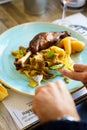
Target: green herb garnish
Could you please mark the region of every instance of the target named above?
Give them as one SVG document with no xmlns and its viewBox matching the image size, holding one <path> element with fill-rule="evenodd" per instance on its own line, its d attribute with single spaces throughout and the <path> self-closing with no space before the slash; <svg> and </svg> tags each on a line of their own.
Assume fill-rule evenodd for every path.
<svg viewBox="0 0 87 130">
<path fill-rule="evenodd" d="M 54 51 L 52 50 L 47 53 L 48 57 L 50 57 L 50 58 L 54 56 Z"/>
<path fill-rule="evenodd" d="M 60 64 L 52 66 L 49 68 L 54 70 L 63 68 L 65 65 L 66 64 Z"/>
<path fill-rule="evenodd" d="M 19 51 L 21 55 L 24 55 L 24 52 L 21 48 Z"/>
</svg>

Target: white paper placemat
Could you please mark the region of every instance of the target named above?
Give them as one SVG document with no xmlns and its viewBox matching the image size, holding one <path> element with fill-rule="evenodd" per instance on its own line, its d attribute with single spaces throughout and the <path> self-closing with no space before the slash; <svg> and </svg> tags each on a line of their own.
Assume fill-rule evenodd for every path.
<svg viewBox="0 0 87 130">
<path fill-rule="evenodd" d="M 73 15 L 71 15 L 65 18 L 65 20 L 69 22 L 69 24 L 77 25 L 81 25 L 87 27 L 87 17 L 85 16 L 81 13 L 77 13 Z M 58 19 L 56 20 L 55 20 L 52 22 L 57 24 L 59 21 Z"/>
<path fill-rule="evenodd" d="M 32 125 L 37 122 L 38 122 L 38 118 L 32 111 L 32 103 L 33 97 L 20 94 L 13 91 L 9 89 L 8 88 L 9 95 L 3 102 L 3 103 L 11 115 L 13 119 L 17 125 L 20 130 L 24 129 Z"/>
<path fill-rule="evenodd" d="M 66 17 L 64 21 L 65 21 L 65 26 L 68 26 L 72 29 L 78 32 L 84 36 L 86 39 L 87 37 L 87 17 L 86 17 L 82 14 L 80 13 L 79 13 Z M 60 24 L 60 21 L 62 20 L 56 20 L 52 22 L 55 24 Z"/>
</svg>

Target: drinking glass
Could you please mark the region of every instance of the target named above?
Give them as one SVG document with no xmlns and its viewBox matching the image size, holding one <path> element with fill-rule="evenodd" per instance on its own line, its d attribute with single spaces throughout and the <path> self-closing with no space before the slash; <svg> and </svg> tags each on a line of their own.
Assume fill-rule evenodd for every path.
<svg viewBox="0 0 87 130">
<path fill-rule="evenodd" d="M 43 14 L 46 10 L 46 8 L 48 0 L 23 0 L 24 4 L 25 11 L 32 15 L 39 15 Z"/>
<path fill-rule="evenodd" d="M 71 3 L 71 0 L 62 0 L 63 6 L 63 11 L 62 15 L 62 19 L 63 21 L 66 15 L 66 11 L 67 5 L 70 1 Z"/>
<path fill-rule="evenodd" d="M 63 6 L 62 5 L 63 9 L 61 19 L 59 22 L 60 25 L 69 26 L 70 24 L 66 19 L 66 13 L 67 7 L 70 2 L 76 2 L 76 0 L 61 0 L 61 4 L 62 2 Z"/>
</svg>

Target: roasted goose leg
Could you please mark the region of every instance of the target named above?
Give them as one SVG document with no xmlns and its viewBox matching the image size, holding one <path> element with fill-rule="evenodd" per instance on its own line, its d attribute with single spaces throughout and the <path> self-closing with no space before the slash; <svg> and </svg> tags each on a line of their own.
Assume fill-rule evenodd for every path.
<svg viewBox="0 0 87 130">
<path fill-rule="evenodd" d="M 20 59 L 17 60 L 17 58 L 14 63 L 16 67 L 17 70 L 21 69 L 20 68 L 24 67 L 24 65 L 26 61 L 30 56 L 31 54 L 35 54 L 40 51 L 48 48 L 53 45 L 56 45 L 57 41 L 64 38 L 68 36 L 70 36 L 70 34 L 66 31 L 62 31 L 64 32 L 43 32 L 36 35 L 29 43 L 29 47 L 27 48 L 27 52 L 25 56 Z"/>
</svg>

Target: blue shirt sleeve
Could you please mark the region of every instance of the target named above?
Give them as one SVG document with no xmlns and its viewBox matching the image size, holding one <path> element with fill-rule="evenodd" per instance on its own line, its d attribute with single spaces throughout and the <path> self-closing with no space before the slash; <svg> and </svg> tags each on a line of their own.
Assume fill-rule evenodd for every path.
<svg viewBox="0 0 87 130">
<path fill-rule="evenodd" d="M 56 120 L 54 121 L 50 121 L 40 125 L 36 128 L 33 130 L 87 130 L 87 122 L 83 121 L 73 121 L 63 120 L 65 121 L 59 120 L 61 121 Z"/>
</svg>

